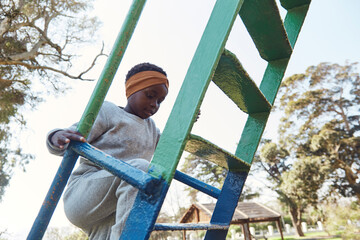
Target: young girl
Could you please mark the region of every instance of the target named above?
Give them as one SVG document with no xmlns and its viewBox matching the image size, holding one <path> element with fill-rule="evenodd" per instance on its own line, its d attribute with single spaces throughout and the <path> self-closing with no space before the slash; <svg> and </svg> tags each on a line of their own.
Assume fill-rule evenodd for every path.
<svg viewBox="0 0 360 240">
<path fill-rule="evenodd" d="M 160 134 L 153 121 L 150 117 L 156 113 L 168 92 L 168 81 L 166 73 L 159 67 L 149 63 L 145 63 L 134 66 L 128 73 L 126 77 L 126 90 L 127 104 L 124 109 L 109 102 L 104 102 L 96 119 L 87 141 L 94 146 L 118 159 L 122 160 L 139 169 L 146 171 L 157 144 Z M 137 189 L 85 159 L 81 157 L 79 167 L 72 173 L 66 190 L 64 194 L 64 207 L 67 218 L 75 225 L 81 228 L 89 235 L 89 239 L 104 240 L 118 240 L 137 194 Z M 55 129 L 48 134 L 47 145 L 50 152 L 57 155 L 63 155 L 68 143 L 72 140 L 86 142 L 85 138 L 76 131 L 76 123 L 68 129 Z"/>
</svg>

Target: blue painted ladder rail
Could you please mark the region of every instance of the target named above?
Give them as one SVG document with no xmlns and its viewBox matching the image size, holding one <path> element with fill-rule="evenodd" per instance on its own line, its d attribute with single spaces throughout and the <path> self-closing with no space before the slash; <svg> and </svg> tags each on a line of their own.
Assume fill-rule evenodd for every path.
<svg viewBox="0 0 360 240">
<path fill-rule="evenodd" d="M 131 37 L 145 4 L 145 0 L 134 0 L 125 19 L 121 29 L 114 44 L 113 48 L 110 54 L 89 101 L 79 122 L 77 130 L 86 137 L 90 131 L 95 120 L 116 72 L 124 54 Z M 79 155 L 70 148 L 65 153 L 63 159 L 51 185 L 43 203 L 30 231 L 27 238 L 29 240 L 34 240 L 41 239 L 44 235 L 53 213 L 61 196 L 70 175 L 79 156 Z"/>
<path fill-rule="evenodd" d="M 189 68 L 174 106 L 161 137 L 147 174 L 125 163 L 106 154 L 86 143 L 72 142 L 67 151 L 31 230 L 28 236 L 29 240 L 42 238 L 55 208 L 79 155 L 83 156 L 121 178 L 140 190 L 138 194 L 120 239 L 148 239 L 152 231 L 183 230 L 208 230 L 204 239 L 225 239 L 234 211 L 236 207 L 269 115 L 292 52 L 310 4 L 310 0 L 280 0 L 281 5 L 288 11 L 283 23 L 275 0 L 218 0 L 215 4 L 214 8 Z M 199 136 L 192 135 L 191 130 L 206 91 L 211 80 L 243 111 L 249 115 L 236 151 L 233 155 Z M 209 224 L 155 224 L 159 212 L 169 187 L 174 178 L 218 200 Z M 87 136 L 102 104 L 145 4 L 144 0 L 134 0 L 103 71 L 79 123 L 77 131 Z M 259 87 L 253 82 L 234 54 L 224 48 L 226 42 L 234 21 L 239 16 L 244 23 L 262 58 L 269 62 Z M 218 189 L 176 170 L 181 155 L 184 150 L 210 161 L 228 170 L 222 189 Z"/>
</svg>

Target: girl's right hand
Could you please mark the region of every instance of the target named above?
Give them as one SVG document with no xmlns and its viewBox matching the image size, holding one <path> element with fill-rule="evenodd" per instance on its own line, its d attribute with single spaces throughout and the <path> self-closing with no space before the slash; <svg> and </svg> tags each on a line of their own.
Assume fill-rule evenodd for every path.
<svg viewBox="0 0 360 240">
<path fill-rule="evenodd" d="M 78 132 L 70 130 L 62 130 L 55 132 L 51 138 L 51 143 L 56 147 L 62 149 L 66 146 L 65 145 L 69 143 L 70 141 L 71 140 L 83 142 L 86 142 L 86 139 Z"/>
</svg>

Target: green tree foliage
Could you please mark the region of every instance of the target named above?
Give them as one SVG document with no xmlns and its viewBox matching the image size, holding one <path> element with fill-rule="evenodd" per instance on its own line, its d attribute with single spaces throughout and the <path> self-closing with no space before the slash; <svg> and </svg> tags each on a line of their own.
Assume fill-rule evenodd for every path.
<svg viewBox="0 0 360 240">
<path fill-rule="evenodd" d="M 350 203 L 340 204 L 334 204 L 334 203 L 326 205 L 326 210 L 324 215 L 325 221 L 325 228 L 329 235 L 334 232 L 341 231 L 341 238 L 349 240 L 360 240 L 360 230 L 359 226 L 360 222 L 360 207 L 359 202 L 354 202 Z"/>
<path fill-rule="evenodd" d="M 92 36 L 98 25 L 97 19 L 93 17 L 88 17 L 88 11 L 91 7 L 91 1 L 79 0 L 0 0 L 0 7 L 0 200 L 11 177 L 14 167 L 22 167 L 31 159 L 31 155 L 24 154 L 13 138 L 17 129 L 23 128 L 26 124 L 21 110 L 34 108 L 42 100 L 42 94 L 48 92 L 57 93 L 66 89 L 62 78 L 85 80 L 84 76 L 94 65 L 97 58 L 103 54 L 102 50 L 94 59 L 87 69 L 78 74 L 70 74 L 71 68 L 76 58 L 76 49 L 80 44 L 91 41 Z"/>
<path fill-rule="evenodd" d="M 188 174 L 197 179 L 215 187 L 220 188 L 225 180 L 226 174 L 226 170 L 216 165 L 211 162 L 204 159 L 198 157 L 190 153 L 185 159 L 185 161 L 181 169 L 183 172 Z M 186 189 L 190 198 L 191 203 L 197 202 L 198 190 L 188 187 Z"/>
<path fill-rule="evenodd" d="M 280 109 L 284 111 L 285 115 L 281 121 L 280 130 L 280 144 L 293 152 L 298 156 L 302 156 L 319 157 L 330 164 L 331 169 L 329 177 L 332 182 L 332 190 L 337 192 L 344 196 L 356 196 L 360 202 L 360 154 L 360 77 L 356 70 L 356 63 L 346 64 L 343 66 L 336 64 L 322 63 L 317 66 L 312 66 L 308 68 L 304 74 L 297 74 L 290 77 L 285 80 L 280 91 Z"/>
<path fill-rule="evenodd" d="M 71 227 L 64 227 L 60 228 L 56 227 L 52 227 L 48 228 L 45 234 L 44 239 L 47 240 L 88 240 L 88 237 L 86 233 L 85 233 L 81 230 L 73 226 Z"/>
<path fill-rule="evenodd" d="M 359 159 L 360 141 L 360 117 L 359 113 L 360 93 L 360 83 L 359 74 L 355 72 L 356 63 L 341 66 L 337 64 L 322 63 L 317 66 L 311 66 L 302 74 L 296 74 L 286 79 L 279 90 L 280 106 L 277 110 L 283 114 L 279 127 L 279 143 L 265 141 L 260 151 L 260 157 L 263 168 L 267 171 L 269 180 L 274 184 L 274 190 L 278 193 L 280 201 L 288 208 L 293 224 L 299 236 L 303 235 L 300 225 L 302 214 L 306 207 L 317 204 L 320 198 L 318 192 L 326 181 L 331 182 L 331 188 L 328 195 L 332 192 L 337 192 L 345 196 L 355 196 L 359 198 L 359 179 L 360 163 Z"/>
<path fill-rule="evenodd" d="M 309 205 L 316 205 L 319 199 L 318 192 L 324 182 L 329 171 L 329 167 L 325 164 L 325 166 L 321 158 L 313 158 L 305 156 L 297 158 L 288 153 L 289 151 L 275 143 L 267 141 L 260 150 L 260 154 L 261 164 L 268 174 L 268 178 L 273 184 L 272 189 L 278 194 L 278 198 L 288 211 L 297 234 L 300 236 L 305 236 L 301 228 L 302 214 Z"/>
</svg>

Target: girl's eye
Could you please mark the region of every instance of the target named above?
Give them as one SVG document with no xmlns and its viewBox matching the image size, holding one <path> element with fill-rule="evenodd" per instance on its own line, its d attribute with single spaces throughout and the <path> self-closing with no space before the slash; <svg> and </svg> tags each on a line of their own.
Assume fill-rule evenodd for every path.
<svg viewBox="0 0 360 240">
<path fill-rule="evenodd" d="M 158 100 L 158 104 L 161 104 L 163 102 L 164 98 L 162 98 Z"/>
<path fill-rule="evenodd" d="M 147 94 L 147 97 L 150 99 L 152 99 L 154 96 L 150 94 Z"/>
</svg>

